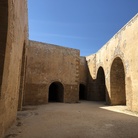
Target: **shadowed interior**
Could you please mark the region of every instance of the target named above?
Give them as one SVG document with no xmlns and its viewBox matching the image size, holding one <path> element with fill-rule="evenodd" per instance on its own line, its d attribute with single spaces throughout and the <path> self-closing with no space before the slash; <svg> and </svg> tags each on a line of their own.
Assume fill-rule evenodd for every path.
<svg viewBox="0 0 138 138">
<path fill-rule="evenodd" d="M 1 47 L 0 54 L 0 92 L 1 90 L 2 80 L 3 74 L 4 64 L 5 56 L 6 46 L 7 38 L 8 22 L 8 0 L 1 0 L 0 3 L 0 49 Z"/>
<path fill-rule="evenodd" d="M 99 67 L 97 75 L 97 80 L 95 81 L 97 81 L 96 85 L 97 83 L 97 88 L 98 100 L 101 101 L 105 101 L 106 99 L 106 93 L 105 80 L 105 76 L 104 71 L 102 67 Z"/>
<path fill-rule="evenodd" d="M 118 57 L 116 58 L 115 58 L 112 64 L 111 69 L 110 75 L 111 91 L 111 104 L 114 105 L 125 105 L 126 103 L 125 85 L 125 73 L 123 64 L 122 60 Z"/>
<path fill-rule="evenodd" d="M 86 86 L 84 84 L 80 84 L 79 87 L 79 99 L 82 100 L 86 100 Z"/>
<path fill-rule="evenodd" d="M 52 102 L 63 102 L 63 96 L 64 90 L 63 85 L 59 82 L 54 82 L 50 85 L 49 90 L 49 100 L 47 101 Z"/>
</svg>

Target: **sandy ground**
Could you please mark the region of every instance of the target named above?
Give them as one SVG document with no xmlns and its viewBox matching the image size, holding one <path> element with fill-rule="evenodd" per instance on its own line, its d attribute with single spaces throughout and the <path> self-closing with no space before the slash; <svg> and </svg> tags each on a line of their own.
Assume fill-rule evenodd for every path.
<svg viewBox="0 0 138 138">
<path fill-rule="evenodd" d="M 46 105 L 36 106 L 28 106 L 24 108 L 24 111 L 18 112 L 18 114 L 16 123 L 12 126 L 6 134 L 5 138 L 61 138 L 138 138 L 138 114 L 127 111 L 125 106 L 107 106 L 103 104 L 105 103 L 99 102 L 101 103 L 85 101 L 80 101 L 82 102 L 74 104 L 62 103 L 50 103 Z"/>
</svg>

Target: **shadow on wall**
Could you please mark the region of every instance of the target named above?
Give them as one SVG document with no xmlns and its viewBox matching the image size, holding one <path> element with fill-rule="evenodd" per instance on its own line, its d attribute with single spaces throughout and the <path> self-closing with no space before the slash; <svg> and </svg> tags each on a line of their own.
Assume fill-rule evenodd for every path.
<svg viewBox="0 0 138 138">
<path fill-rule="evenodd" d="M 109 95 L 107 91 L 107 89 L 105 83 L 105 75 L 104 71 L 102 67 L 99 67 L 97 74 L 97 78 L 95 79 L 93 79 L 89 71 L 88 76 L 88 81 L 89 79 L 88 89 L 88 94 L 87 98 L 88 100 L 97 101 L 105 101 L 107 105 L 108 104 L 110 103 Z"/>
<path fill-rule="evenodd" d="M 9 121 L 8 123 L 8 120 L 4 120 L 8 118 L 4 117 L 5 115 L 6 117 L 6 112 L 4 112 L 8 109 L 4 109 L 5 105 L 3 104 L 7 102 L 4 101 L 8 99 L 9 98 L 3 98 L 5 94 L 4 91 L 2 93 L 2 84 L 3 86 L 2 82 L 3 78 L 4 67 L 5 55 L 7 43 L 8 26 L 8 25 L 8 0 L 4 0 L 0 1 L 0 137 L 1 137 L 6 129 L 5 125 L 7 122 L 7 124 L 11 122 Z"/>
<path fill-rule="evenodd" d="M 97 78 L 95 79 L 93 79 L 90 73 L 90 71 L 88 77 L 89 82 L 88 87 L 88 94 L 87 98 L 88 100 L 97 101 L 104 101 L 107 103 L 105 104 L 116 105 L 126 105 L 126 98 L 125 81 L 125 72 L 123 63 L 121 59 L 122 58 L 116 57 L 118 58 L 115 58 L 111 66 L 110 79 L 110 92 L 111 96 L 109 96 L 109 91 L 108 93 L 107 88 L 105 82 L 105 75 L 104 71 L 102 67 L 99 67 L 97 74 Z"/>
<path fill-rule="evenodd" d="M 2 78 L 3 76 L 4 62 L 5 58 L 6 44 L 7 39 L 8 23 L 8 0 L 3 0 L 5 1 L 0 2 L 0 18 L 1 16 L 0 21 L 0 48 L 1 46 L 0 55 L 0 95 L 1 93 Z"/>
<path fill-rule="evenodd" d="M 98 101 L 106 101 L 106 93 L 105 80 L 105 76 L 104 71 L 102 67 L 99 67 L 97 75 L 96 84 L 96 90 L 97 92 L 95 94 L 95 99 Z"/>
<path fill-rule="evenodd" d="M 20 87 L 19 92 L 18 105 L 18 110 L 21 111 L 22 110 L 23 100 L 24 84 L 25 77 L 25 73 L 26 69 L 25 71 L 26 65 L 25 57 L 26 59 L 25 55 L 26 57 L 25 52 L 26 52 L 25 49 L 26 51 L 25 46 L 25 42 L 23 46 L 22 57 L 22 61 L 21 68 L 20 81 Z"/>
</svg>

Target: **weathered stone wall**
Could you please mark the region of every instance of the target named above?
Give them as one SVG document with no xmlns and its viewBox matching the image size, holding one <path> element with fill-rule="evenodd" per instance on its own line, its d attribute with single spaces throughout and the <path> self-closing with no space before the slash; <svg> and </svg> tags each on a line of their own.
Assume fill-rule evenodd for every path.
<svg viewBox="0 0 138 138">
<path fill-rule="evenodd" d="M 96 72 L 96 54 L 94 54 L 86 57 L 88 68 L 88 80 L 87 89 L 87 93 L 88 97 L 87 100 L 95 100 L 94 93 L 96 92 L 95 88 L 96 84 L 95 86 Z"/>
<path fill-rule="evenodd" d="M 118 97 L 120 92 L 125 91 L 126 101 L 127 108 L 133 111 L 138 111 L 138 101 L 137 99 L 138 95 L 137 91 L 138 87 L 138 66 L 137 62 L 138 56 L 138 27 L 138 15 L 137 15 L 131 20 L 118 32 L 95 54 L 97 55 L 92 55 L 88 57 L 87 58 L 88 65 L 90 74 L 89 77 L 89 87 L 88 85 L 89 91 L 90 99 L 94 99 L 93 94 L 95 90 L 96 93 L 95 84 L 91 85 L 92 80 L 96 81 L 96 77 L 98 74 L 98 70 L 101 66 L 103 68 L 105 76 L 105 82 L 106 86 L 105 88 L 107 92 L 106 95 L 106 100 L 111 104 L 119 104 L 119 100 L 118 102 L 113 100 Z M 120 95 L 121 98 L 125 95 Z M 125 88 L 119 86 L 123 86 L 123 84 Z M 124 77 L 121 74 L 123 74 L 124 72 Z M 120 102 L 121 103 L 122 102 L 123 98 Z M 122 91 L 120 89 L 123 88 Z M 95 61 L 95 63 L 92 62 Z M 117 82 L 120 81 L 120 83 Z"/>
<path fill-rule="evenodd" d="M 88 85 L 87 84 L 87 83 L 88 77 L 87 79 L 88 73 L 88 68 L 87 64 L 86 57 L 80 57 L 80 74 L 79 72 L 80 76 L 80 84 Z"/>
<path fill-rule="evenodd" d="M 118 32 L 95 54 L 86 57 L 80 57 L 79 50 L 48 44 L 31 41 L 28 42 L 28 31 L 27 0 L 1 0 L 0 5 L 0 43 L 1 47 L 0 56 L 0 137 L 2 137 L 4 133 L 16 119 L 17 107 L 20 111 L 22 108 L 22 101 L 24 105 L 33 104 L 31 105 L 48 103 L 49 92 L 51 84 L 55 84 L 53 88 L 58 87 L 63 90 L 63 95 L 57 95 L 64 98 L 59 101 L 66 102 L 78 102 L 79 98 L 79 85 L 83 84 L 87 86 L 87 99 L 96 101 L 103 100 L 112 105 L 122 104 L 126 104 L 129 110 L 138 111 L 138 66 L 137 62 L 138 56 L 138 14 Z"/>
<path fill-rule="evenodd" d="M 79 66 L 80 62 L 79 55 L 79 50 L 72 49 L 58 46 L 31 41 L 30 40 L 27 50 L 27 56 L 26 77 L 25 84 L 24 101 L 24 105 L 31 104 L 39 104 L 48 103 L 49 88 L 52 83 L 55 82 L 59 82 L 63 85 L 64 89 L 64 98 L 63 102 L 77 102 L 78 100 L 78 95 L 79 75 Z"/>
<path fill-rule="evenodd" d="M 80 57 L 80 69 L 79 76 L 80 80 L 79 85 L 79 96 L 80 100 L 87 100 L 88 99 L 87 92 L 88 77 L 88 68 L 87 64 L 86 57 Z"/>
<path fill-rule="evenodd" d="M 18 97 L 20 81 L 20 72 L 21 68 L 22 56 L 23 44 L 28 42 L 27 41 L 28 24 L 27 19 L 27 4 L 26 0 L 2 0 L 0 3 L 0 27 L 1 25 L 0 34 L 0 40 L 2 45 L 3 53 L 2 52 L 3 58 L 1 62 L 0 60 L 0 68 L 4 70 L 0 74 L 0 79 L 2 79 L 1 85 L 0 106 L 0 137 L 2 137 L 4 133 L 11 124 L 15 121 L 16 117 L 18 102 Z"/>
</svg>

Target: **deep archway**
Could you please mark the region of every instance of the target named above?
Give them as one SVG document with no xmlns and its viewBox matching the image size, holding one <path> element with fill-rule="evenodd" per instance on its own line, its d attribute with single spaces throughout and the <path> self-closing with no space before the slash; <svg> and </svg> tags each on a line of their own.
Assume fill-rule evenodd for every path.
<svg viewBox="0 0 138 138">
<path fill-rule="evenodd" d="M 97 80 L 96 78 L 97 84 L 96 82 L 97 87 L 96 94 L 97 92 L 96 96 L 97 94 L 97 100 L 100 101 L 106 101 L 106 91 L 105 80 L 105 76 L 104 71 L 102 67 L 99 67 L 97 75 Z"/>
<path fill-rule="evenodd" d="M 7 40 L 8 24 L 8 0 L 2 0 L 0 3 L 0 48 L 1 46 L 0 55 L 0 92 L 1 90 L 2 81 L 3 75 L 4 65 L 5 55 Z"/>
<path fill-rule="evenodd" d="M 114 105 L 126 105 L 126 100 L 125 85 L 125 75 L 124 66 L 122 60 L 118 57 L 116 58 L 115 58 L 113 62 L 111 67 L 110 78 L 111 94 L 111 104 Z"/>
<path fill-rule="evenodd" d="M 79 87 L 79 99 L 82 100 L 86 100 L 86 95 L 87 97 L 86 92 L 86 86 L 84 84 L 80 84 Z"/>
<path fill-rule="evenodd" d="M 63 85 L 59 82 L 54 82 L 50 85 L 49 90 L 49 96 L 48 101 L 51 102 L 63 102 L 64 93 L 64 89 Z"/>
</svg>

